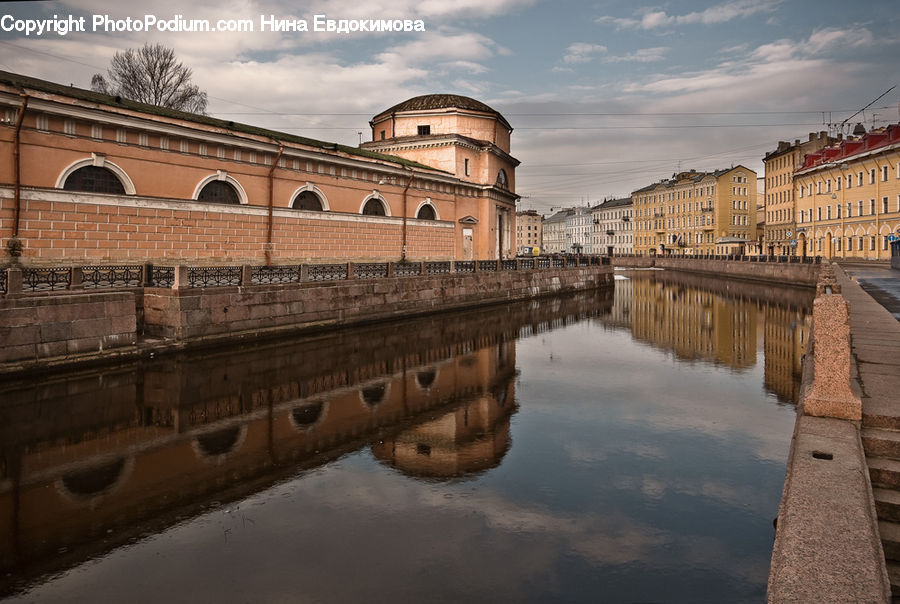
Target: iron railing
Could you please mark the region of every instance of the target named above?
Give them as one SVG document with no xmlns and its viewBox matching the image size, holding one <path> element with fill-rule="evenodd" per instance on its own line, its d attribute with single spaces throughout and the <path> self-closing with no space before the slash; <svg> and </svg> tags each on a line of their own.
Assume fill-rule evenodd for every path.
<svg viewBox="0 0 900 604">
<path fill-rule="evenodd" d="M 85 289 L 91 289 L 113 287 L 137 287 L 143 285 L 143 265 L 125 265 L 123 266 L 85 266 L 82 270 L 82 284 Z"/>
</svg>

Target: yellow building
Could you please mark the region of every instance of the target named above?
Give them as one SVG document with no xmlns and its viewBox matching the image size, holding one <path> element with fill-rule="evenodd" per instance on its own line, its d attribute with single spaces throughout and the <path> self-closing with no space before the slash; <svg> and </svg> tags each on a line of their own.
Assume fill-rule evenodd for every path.
<svg viewBox="0 0 900 604">
<path fill-rule="evenodd" d="M 794 195 L 796 203 L 798 254 L 841 258 L 886 259 L 890 257 L 889 244 L 900 228 L 900 124 L 893 124 L 808 155 L 794 175 Z"/>
<path fill-rule="evenodd" d="M 700 255 L 716 253 L 716 243 L 724 237 L 741 241 L 750 241 L 756 238 L 756 173 L 742 165 L 730 169 L 707 172 L 688 171 L 676 174 L 671 178 L 634 191 L 632 195 L 634 210 L 634 251 L 640 255 Z"/>
<path fill-rule="evenodd" d="M 801 143 L 799 139 L 792 144 L 781 140 L 776 149 L 764 156 L 765 176 L 765 226 L 762 253 L 769 255 L 795 255 L 802 251 L 790 245 L 791 240 L 796 241 L 797 230 L 793 181 L 793 174 L 803 162 L 804 156 L 818 151 L 827 146 L 837 143 L 839 139 L 828 136 L 826 132 L 809 133 L 809 139 Z"/>
</svg>

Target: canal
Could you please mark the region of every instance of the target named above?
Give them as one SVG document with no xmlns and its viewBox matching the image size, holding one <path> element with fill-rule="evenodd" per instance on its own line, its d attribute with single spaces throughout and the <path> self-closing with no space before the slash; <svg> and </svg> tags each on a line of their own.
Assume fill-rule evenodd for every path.
<svg viewBox="0 0 900 604">
<path fill-rule="evenodd" d="M 793 422 L 813 291 L 654 271 L 617 272 L 616 289 L 355 329 L 299 339 L 151 359 L 139 363 L 0 383 L 0 596 L 6 601 L 250 602 L 467 601 L 578 601 L 763 602 L 776 517 Z"/>
</svg>

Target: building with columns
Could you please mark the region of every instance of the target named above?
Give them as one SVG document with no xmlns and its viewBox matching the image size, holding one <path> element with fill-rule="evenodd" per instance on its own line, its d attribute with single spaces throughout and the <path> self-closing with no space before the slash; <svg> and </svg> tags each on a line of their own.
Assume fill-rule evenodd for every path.
<svg viewBox="0 0 900 604">
<path fill-rule="evenodd" d="M 475 100 L 449 95 L 430 95 L 379 114 L 372 123 L 379 140 L 356 148 L 218 119 L 166 109 L 7 72 L 0 72 L 0 156 L 9 159 L 0 163 L 0 236 L 4 263 L 16 259 L 26 265 L 130 262 L 236 264 L 413 260 L 490 259 L 514 255 L 515 159 L 508 154 L 511 129 L 502 115 Z M 410 133 L 408 129 L 424 120 L 431 133 Z M 379 134 L 391 122 L 390 136 Z"/>
<path fill-rule="evenodd" d="M 456 198 L 457 213 L 466 217 L 462 227 L 464 242 L 473 249 L 464 248 L 463 258 L 508 258 L 516 255 L 515 228 L 515 168 L 521 163 L 510 155 L 510 136 L 513 129 L 501 114 L 482 102 L 463 96 L 447 94 L 430 94 L 409 99 L 381 112 L 371 120 L 372 141 L 362 144 L 361 148 L 406 159 L 444 171 L 477 191 L 477 195 Z"/>
</svg>

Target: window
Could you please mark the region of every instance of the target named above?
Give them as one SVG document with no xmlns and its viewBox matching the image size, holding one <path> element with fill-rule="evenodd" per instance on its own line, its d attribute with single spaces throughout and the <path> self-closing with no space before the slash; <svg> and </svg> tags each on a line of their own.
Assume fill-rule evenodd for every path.
<svg viewBox="0 0 900 604">
<path fill-rule="evenodd" d="M 857 208 L 858 212 L 858 216 L 862 216 L 863 214 L 863 200 L 859 200 L 858 203 Z M 848 217 L 850 216 L 850 212 L 848 210 Z"/>
<path fill-rule="evenodd" d="M 464 170 L 465 176 L 469 176 L 469 165 L 470 161 L 468 158 L 464 158 Z"/>
<path fill-rule="evenodd" d="M 95 166 L 84 166 L 74 171 L 67 177 L 63 187 L 64 190 L 115 194 L 123 195 L 126 193 L 123 184 L 115 174 L 107 168 Z"/>
<path fill-rule="evenodd" d="M 874 215 L 876 213 L 875 204 L 875 199 L 870 199 L 870 203 L 869 212 L 870 215 Z"/>
<path fill-rule="evenodd" d="M 876 240 L 875 236 L 870 236 L 870 248 L 869 246 L 870 251 L 874 251 L 876 248 Z"/>
<path fill-rule="evenodd" d="M 430 125 L 418 125 L 417 130 L 417 134 L 421 136 L 428 135 L 430 135 Z"/>
<path fill-rule="evenodd" d="M 852 176 L 847 174 L 846 187 L 848 189 L 852 188 Z"/>
<path fill-rule="evenodd" d="M 366 202 L 363 208 L 362 214 L 372 216 L 385 216 L 386 214 L 383 203 L 379 199 L 373 198 Z"/>
<path fill-rule="evenodd" d="M 385 140 L 386 136 L 386 132 L 385 130 L 381 130 L 380 133 L 380 138 L 381 140 Z"/>
<path fill-rule="evenodd" d="M 293 200 L 291 207 L 295 209 L 310 211 L 323 211 L 323 205 L 318 195 L 310 190 L 300 192 Z"/>
<path fill-rule="evenodd" d="M 424 204 L 419 210 L 416 216 L 417 219 L 424 220 L 436 220 L 436 214 L 433 207 L 428 204 Z"/>
<path fill-rule="evenodd" d="M 842 179 L 840 177 L 836 177 L 838 178 L 835 178 L 835 188 L 836 192 L 841 190 Z"/>
<path fill-rule="evenodd" d="M 822 209 L 823 208 L 819 207 L 817 209 L 817 220 L 821 221 L 822 219 Z"/>
<path fill-rule="evenodd" d="M 507 175 L 504 169 L 501 169 L 498 173 L 496 183 L 496 185 L 503 189 L 508 189 L 508 180 Z"/>
<path fill-rule="evenodd" d="M 198 195 L 197 201 L 211 203 L 240 204 L 240 199 L 238 194 L 233 185 L 223 180 L 213 180 L 205 185 Z"/>
<path fill-rule="evenodd" d="M 888 213 L 889 209 L 888 210 L 889 204 L 888 197 L 883 197 L 882 202 L 882 213 Z"/>
<path fill-rule="evenodd" d="M 882 181 L 885 182 L 888 180 L 888 166 L 883 166 L 882 169 Z"/>
<path fill-rule="evenodd" d="M 862 187 L 863 185 L 863 173 L 864 172 L 860 171 L 857 176 L 857 186 Z"/>
<path fill-rule="evenodd" d="M 832 206 L 828 205 L 826 209 L 826 219 L 829 219 L 829 221 L 832 217 Z"/>
<path fill-rule="evenodd" d="M 876 171 L 873 167 L 869 172 L 869 184 L 874 184 L 876 179 Z"/>
</svg>

